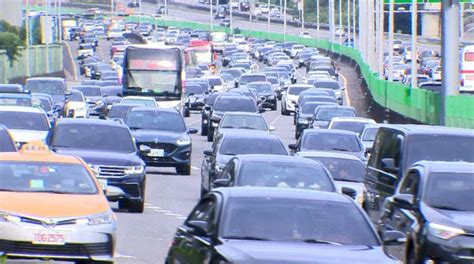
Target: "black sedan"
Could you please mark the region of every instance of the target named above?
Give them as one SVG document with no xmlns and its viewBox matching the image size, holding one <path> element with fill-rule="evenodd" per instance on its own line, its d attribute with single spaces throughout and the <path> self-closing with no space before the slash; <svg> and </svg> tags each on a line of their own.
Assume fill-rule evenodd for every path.
<svg viewBox="0 0 474 264">
<path fill-rule="evenodd" d="M 254 187 L 218 188 L 202 198 L 182 225 L 178 228 L 167 256 L 166 263 L 330 263 L 398 263 L 385 254 L 376 232 L 365 213 L 347 196 L 335 193 L 293 189 Z"/>
<path fill-rule="evenodd" d="M 474 164 L 463 162 L 439 162 L 421 161 L 412 166 L 403 177 L 394 196 L 387 198 L 385 204 L 379 227 L 382 235 L 387 232 L 398 231 L 407 236 L 405 245 L 401 250 L 404 254 L 405 263 L 474 263 Z"/>
<path fill-rule="evenodd" d="M 266 132 L 254 131 L 250 133 L 244 133 L 239 129 L 233 130 L 229 130 L 221 134 L 216 138 L 216 142 L 212 145 L 212 149 L 206 150 L 204 152 L 204 158 L 201 167 L 201 196 L 211 189 L 211 184 L 215 179 L 223 170 L 229 160 L 234 156 L 244 154 L 264 154 L 287 155 L 289 154 L 280 138 L 276 135 L 272 135 Z"/>
<path fill-rule="evenodd" d="M 192 144 L 191 139 L 188 134 L 193 134 L 197 133 L 197 129 L 187 129 L 182 115 L 177 111 L 172 109 L 147 107 L 135 107 L 130 110 L 126 116 L 124 122 L 130 129 L 136 141 L 137 147 L 140 151 L 140 155 L 147 165 L 151 166 L 166 167 L 175 167 L 178 174 L 185 175 L 190 175 L 191 171 L 191 158 Z"/>
</svg>

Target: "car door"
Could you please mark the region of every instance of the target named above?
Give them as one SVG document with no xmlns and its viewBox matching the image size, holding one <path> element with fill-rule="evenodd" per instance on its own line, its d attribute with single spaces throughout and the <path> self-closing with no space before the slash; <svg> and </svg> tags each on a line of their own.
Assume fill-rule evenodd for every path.
<svg viewBox="0 0 474 264">
<path fill-rule="evenodd" d="M 174 237 L 173 244 L 170 250 L 167 263 L 184 263 L 193 264 L 210 263 L 213 253 L 213 239 L 217 231 L 216 216 L 217 200 L 215 196 L 208 196 L 199 202 L 182 225 L 178 229 Z M 193 225 L 193 222 L 202 222 L 208 226 L 206 235 Z"/>
<path fill-rule="evenodd" d="M 201 167 L 201 175 L 202 187 L 207 191 L 211 189 L 211 183 L 214 177 L 214 170 L 216 158 L 216 155 L 218 155 L 218 150 L 222 140 L 223 136 L 219 134 L 219 136 L 213 143 L 211 149 L 212 154 L 210 155 L 204 155 L 203 161 Z"/>
</svg>

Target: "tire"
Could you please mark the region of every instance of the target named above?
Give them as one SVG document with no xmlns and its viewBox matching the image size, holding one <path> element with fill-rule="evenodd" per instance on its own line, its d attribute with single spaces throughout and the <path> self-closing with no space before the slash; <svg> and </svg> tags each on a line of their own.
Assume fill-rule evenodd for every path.
<svg viewBox="0 0 474 264">
<path fill-rule="evenodd" d="M 144 200 L 138 199 L 134 200 L 129 200 L 128 202 L 129 206 L 128 207 L 128 211 L 131 213 L 143 213 L 144 209 Z"/>
<path fill-rule="evenodd" d="M 190 117 L 190 110 L 189 109 L 185 109 L 184 112 L 184 117 Z"/>
<path fill-rule="evenodd" d="M 207 134 L 207 140 L 208 142 L 212 142 L 213 141 L 213 137 L 214 133 L 213 129 L 210 129 Z"/>
<path fill-rule="evenodd" d="M 184 175 L 191 175 L 191 164 L 187 164 L 185 165 L 179 165 L 176 169 L 177 174 Z"/>
</svg>

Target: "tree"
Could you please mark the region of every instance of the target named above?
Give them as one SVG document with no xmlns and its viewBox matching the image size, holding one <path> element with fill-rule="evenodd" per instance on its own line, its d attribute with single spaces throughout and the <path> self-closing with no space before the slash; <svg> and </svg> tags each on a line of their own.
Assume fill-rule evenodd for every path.
<svg viewBox="0 0 474 264">
<path fill-rule="evenodd" d="M 13 33 L 9 32 L 0 32 L 0 50 L 6 50 L 7 56 L 10 62 L 10 65 L 13 65 L 13 62 L 17 59 L 20 54 L 19 52 L 19 48 L 22 44 L 22 42 L 18 36 Z"/>
</svg>

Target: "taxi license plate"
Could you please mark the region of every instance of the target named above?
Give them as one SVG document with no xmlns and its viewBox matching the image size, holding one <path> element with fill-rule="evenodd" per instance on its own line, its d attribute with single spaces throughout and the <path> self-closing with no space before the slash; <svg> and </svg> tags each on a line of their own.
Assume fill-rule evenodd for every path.
<svg viewBox="0 0 474 264">
<path fill-rule="evenodd" d="M 102 190 L 107 190 L 108 183 L 107 179 L 98 179 L 99 184 Z"/>
<path fill-rule="evenodd" d="M 32 243 L 35 244 L 39 244 L 58 245 L 64 245 L 66 242 L 66 233 L 61 231 L 35 231 L 33 235 L 33 239 Z"/>
<path fill-rule="evenodd" d="M 164 155 L 164 150 L 162 149 L 151 149 L 148 155 L 152 157 L 163 157 Z"/>
</svg>

